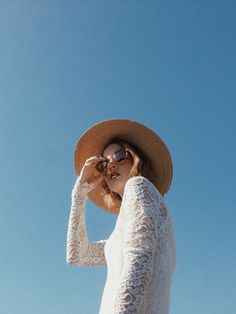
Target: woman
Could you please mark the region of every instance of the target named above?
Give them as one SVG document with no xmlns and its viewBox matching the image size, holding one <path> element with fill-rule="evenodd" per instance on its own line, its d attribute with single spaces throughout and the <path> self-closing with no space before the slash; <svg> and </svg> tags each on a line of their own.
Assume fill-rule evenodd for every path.
<svg viewBox="0 0 236 314">
<path fill-rule="evenodd" d="M 170 155 L 166 146 L 154 132 L 145 126 L 134 121 L 114 119 L 99 123 L 91 127 L 78 141 L 75 152 L 75 166 L 78 177 L 72 192 L 72 202 L 68 228 L 67 243 L 67 263 L 81 266 L 107 265 L 108 273 L 101 304 L 99 314 L 165 314 L 169 313 L 171 285 L 176 262 L 176 253 L 175 238 L 170 215 L 163 199 L 163 195 L 168 191 L 172 177 L 172 165 Z M 108 239 L 92 243 L 88 241 L 85 219 L 86 202 L 88 197 L 98 206 L 118 216 L 114 230 Z"/>
</svg>

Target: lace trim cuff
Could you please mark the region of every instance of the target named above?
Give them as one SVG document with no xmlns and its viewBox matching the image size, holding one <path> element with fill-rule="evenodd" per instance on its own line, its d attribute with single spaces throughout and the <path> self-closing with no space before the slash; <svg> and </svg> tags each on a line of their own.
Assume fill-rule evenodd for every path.
<svg viewBox="0 0 236 314">
<path fill-rule="evenodd" d="M 78 176 L 75 184 L 72 191 L 72 196 L 73 196 L 86 199 L 88 198 L 87 194 L 92 190 L 94 186 L 93 183 L 83 182 L 82 184 L 80 181 L 80 177 Z"/>
</svg>

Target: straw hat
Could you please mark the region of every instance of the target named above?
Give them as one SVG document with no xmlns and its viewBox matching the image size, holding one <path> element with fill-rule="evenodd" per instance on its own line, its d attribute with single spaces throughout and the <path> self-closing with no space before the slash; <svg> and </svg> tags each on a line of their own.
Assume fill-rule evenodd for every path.
<svg viewBox="0 0 236 314">
<path fill-rule="evenodd" d="M 173 172 L 171 157 L 169 152 L 165 144 L 157 134 L 147 127 L 133 120 L 118 119 L 109 120 L 103 121 L 92 126 L 80 137 L 76 145 L 74 153 L 74 163 L 76 175 L 78 176 L 86 160 L 92 156 L 101 155 L 107 144 L 114 138 L 120 138 L 136 145 L 152 162 L 154 183 L 159 192 L 163 195 L 168 191 L 171 183 Z M 93 190 L 88 193 L 88 197 L 98 206 L 114 214 L 119 214 L 119 207 L 116 207 L 111 210 L 109 210 L 103 200 L 104 190 L 99 183 Z"/>
</svg>

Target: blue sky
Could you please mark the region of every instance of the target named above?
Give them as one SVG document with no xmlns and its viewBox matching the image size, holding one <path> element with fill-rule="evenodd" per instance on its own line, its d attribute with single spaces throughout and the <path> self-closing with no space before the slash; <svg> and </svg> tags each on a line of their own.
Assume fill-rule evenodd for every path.
<svg viewBox="0 0 236 314">
<path fill-rule="evenodd" d="M 235 199 L 235 72 L 236 59 L 235 22 L 236 6 L 235 1 L 103 1 L 2 1 L 0 3 L 0 100 L 0 246 L 1 252 L 0 309 L 3 314 L 61 314 L 70 313 L 93 314 L 98 313 L 106 276 L 106 267 L 73 267 L 66 264 L 66 237 L 70 206 L 71 191 L 75 181 L 73 161 L 74 147 L 79 137 L 92 125 L 101 121 L 114 118 L 123 118 L 135 120 L 148 126 L 161 136 L 170 150 L 173 160 L 174 174 L 171 187 L 165 198 L 173 220 L 177 244 L 177 266 L 172 287 L 171 308 L 170 314 L 211 314 L 234 313 L 236 304 L 236 281 L 235 260 L 236 256 Z M 90 241 L 108 238 L 115 224 L 116 216 L 110 215 L 87 201 L 87 227 Z"/>
</svg>

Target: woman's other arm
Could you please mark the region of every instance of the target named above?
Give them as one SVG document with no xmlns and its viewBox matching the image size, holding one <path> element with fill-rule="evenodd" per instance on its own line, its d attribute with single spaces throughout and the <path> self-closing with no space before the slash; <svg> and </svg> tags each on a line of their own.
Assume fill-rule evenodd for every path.
<svg viewBox="0 0 236 314">
<path fill-rule="evenodd" d="M 68 264 L 80 266 L 93 266 L 106 265 L 106 262 L 104 252 L 104 248 L 106 241 L 102 240 L 93 243 L 89 243 L 87 234 L 86 221 L 86 202 L 88 198 L 87 193 L 92 189 L 92 185 L 86 182 L 82 183 L 80 182 L 80 178 L 78 176 L 72 192 L 71 209 L 69 219 L 67 237 L 67 252 L 66 259 Z"/>
<path fill-rule="evenodd" d="M 124 266 L 119 289 L 116 299 L 114 313 L 124 314 L 131 313 L 140 313 L 140 308 L 143 302 L 147 286 L 152 276 L 153 257 L 157 239 L 157 228 L 158 214 L 160 203 L 155 189 L 147 179 L 143 177 L 133 177 L 127 182 L 125 194 L 125 202 L 127 206 L 124 213 L 125 217 L 124 252 Z"/>
</svg>

